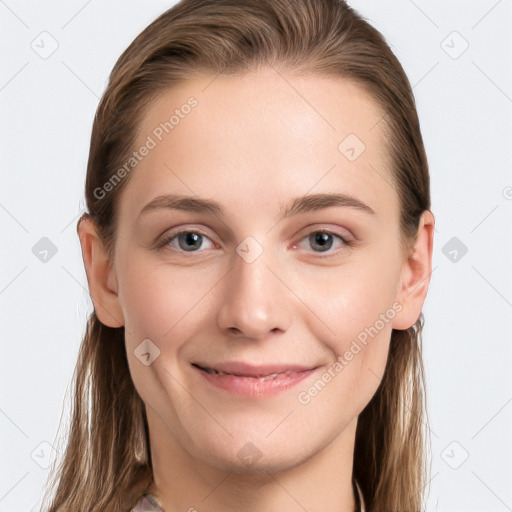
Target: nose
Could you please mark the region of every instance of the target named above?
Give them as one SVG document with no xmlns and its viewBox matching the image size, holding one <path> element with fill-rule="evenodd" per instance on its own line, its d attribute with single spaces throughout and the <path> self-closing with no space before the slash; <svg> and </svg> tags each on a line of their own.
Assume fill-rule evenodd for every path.
<svg viewBox="0 0 512 512">
<path fill-rule="evenodd" d="M 255 340 L 263 339 L 271 333 L 287 331 L 292 321 L 292 307 L 293 293 L 286 285 L 286 276 L 270 250 L 265 250 L 255 261 L 249 262 L 235 252 L 233 266 L 226 276 L 226 281 L 222 293 L 221 302 L 218 312 L 218 324 L 220 328 L 226 335 L 249 338 Z"/>
</svg>

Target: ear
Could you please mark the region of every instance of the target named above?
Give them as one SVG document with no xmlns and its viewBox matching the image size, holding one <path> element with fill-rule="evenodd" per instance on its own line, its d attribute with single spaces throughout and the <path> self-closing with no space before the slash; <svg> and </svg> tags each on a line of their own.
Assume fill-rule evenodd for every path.
<svg viewBox="0 0 512 512">
<path fill-rule="evenodd" d="M 124 317 L 117 294 L 117 280 L 114 268 L 99 236 L 97 226 L 87 213 L 78 220 L 77 230 L 80 241 L 83 259 L 86 271 L 90 294 L 97 317 L 105 325 L 111 327 L 120 327 L 124 325 Z"/>
<path fill-rule="evenodd" d="M 433 240 L 435 221 L 433 213 L 429 210 L 425 210 L 420 219 L 416 239 L 408 254 L 402 266 L 399 285 L 397 290 L 396 301 L 402 305 L 402 310 L 393 318 L 392 327 L 398 330 L 404 330 L 414 325 L 420 316 L 430 282 L 432 262 Z"/>
</svg>

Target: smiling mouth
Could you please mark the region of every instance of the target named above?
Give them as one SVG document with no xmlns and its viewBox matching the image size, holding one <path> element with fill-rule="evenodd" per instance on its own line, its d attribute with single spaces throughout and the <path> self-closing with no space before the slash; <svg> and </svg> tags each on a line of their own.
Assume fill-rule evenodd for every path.
<svg viewBox="0 0 512 512">
<path fill-rule="evenodd" d="M 269 374 L 265 375 L 246 375 L 235 373 L 230 373 L 222 371 L 218 371 L 214 369 L 201 366 L 192 362 L 192 365 L 203 371 L 204 371 L 210 374 L 219 375 L 225 375 L 255 379 L 265 380 L 270 379 L 274 379 L 282 375 L 288 374 L 297 373 L 297 372 L 291 370 L 287 370 L 282 372 Z"/>
<path fill-rule="evenodd" d="M 274 379 L 280 376 L 295 375 L 316 369 L 317 366 L 307 366 L 295 364 L 269 364 L 257 366 L 253 366 L 243 362 L 226 362 L 214 364 L 215 368 L 203 364 L 195 363 L 191 363 L 194 367 L 207 373 L 213 375 L 227 376 L 258 379 L 269 378 Z"/>
<path fill-rule="evenodd" d="M 210 385 L 225 392 L 251 399 L 262 399 L 273 396 L 290 389 L 311 376 L 320 366 L 306 366 L 302 364 L 276 363 L 269 363 L 256 366 L 240 361 L 225 361 L 216 363 L 190 363 Z"/>
</svg>

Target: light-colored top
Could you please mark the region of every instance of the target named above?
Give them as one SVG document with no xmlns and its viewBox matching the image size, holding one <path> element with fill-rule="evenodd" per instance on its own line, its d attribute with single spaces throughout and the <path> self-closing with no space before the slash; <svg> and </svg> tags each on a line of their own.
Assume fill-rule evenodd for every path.
<svg viewBox="0 0 512 512">
<path fill-rule="evenodd" d="M 130 512 L 164 512 L 160 502 L 153 495 L 149 494 L 145 494 L 139 499 L 135 507 Z"/>
<path fill-rule="evenodd" d="M 130 512 L 164 512 L 161 503 L 153 495 L 149 494 L 144 494 L 139 500 L 136 505 Z M 356 487 L 358 492 L 360 504 L 360 512 L 366 512 L 363 496 L 359 485 L 356 480 Z"/>
</svg>

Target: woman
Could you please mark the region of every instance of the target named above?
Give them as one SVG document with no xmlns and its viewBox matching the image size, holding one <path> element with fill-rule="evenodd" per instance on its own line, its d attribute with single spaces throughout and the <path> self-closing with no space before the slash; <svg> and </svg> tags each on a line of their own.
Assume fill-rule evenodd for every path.
<svg viewBox="0 0 512 512">
<path fill-rule="evenodd" d="M 156 19 L 134 40 L 115 65 L 94 121 L 85 189 L 88 210 L 77 224 L 93 307 L 77 363 L 75 397 L 67 449 L 54 482 L 56 492 L 47 511 L 276 511 L 421 511 L 426 477 L 424 384 L 421 351 L 422 308 L 430 280 L 434 221 L 430 206 L 429 172 L 412 91 L 403 69 L 380 34 L 341 0 L 184 0 Z"/>
</svg>

